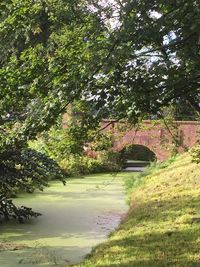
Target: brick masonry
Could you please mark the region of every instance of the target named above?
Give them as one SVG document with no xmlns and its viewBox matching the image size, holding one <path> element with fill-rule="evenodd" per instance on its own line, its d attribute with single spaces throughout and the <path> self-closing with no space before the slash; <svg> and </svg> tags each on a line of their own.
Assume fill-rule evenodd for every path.
<svg viewBox="0 0 200 267">
<path fill-rule="evenodd" d="M 180 154 L 187 150 L 191 147 L 197 144 L 200 134 L 200 121 L 174 121 L 168 128 L 162 123 L 158 121 L 152 121 L 144 120 L 140 125 L 135 127 L 121 130 L 126 127 L 124 122 L 116 122 L 108 120 L 103 120 L 102 124 L 103 129 L 107 125 L 109 126 L 103 131 L 110 131 L 112 135 L 113 141 L 113 150 L 118 151 L 122 150 L 125 146 L 133 144 L 143 145 L 147 147 L 154 152 L 156 156 L 158 161 L 162 161 L 167 159 L 172 153 L 175 148 Z"/>
</svg>

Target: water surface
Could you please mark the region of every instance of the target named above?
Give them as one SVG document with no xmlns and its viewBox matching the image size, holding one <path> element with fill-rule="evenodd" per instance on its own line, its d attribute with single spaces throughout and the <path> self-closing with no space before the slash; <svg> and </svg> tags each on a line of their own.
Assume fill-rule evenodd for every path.
<svg viewBox="0 0 200 267">
<path fill-rule="evenodd" d="M 82 261 L 86 254 L 88 254 L 94 246 L 106 239 L 108 234 L 116 228 L 128 208 L 124 200 L 123 178 L 128 173 L 119 173 L 116 177 L 109 174 L 92 175 L 82 178 L 68 180 L 66 187 L 59 182 L 52 182 L 50 187 L 43 192 L 37 192 L 33 194 L 24 194 L 13 201 L 18 205 L 26 205 L 43 214 L 42 216 L 23 224 L 18 224 L 14 222 L 0 225 L 0 267 L 13 267 L 20 266 L 25 267 L 36 266 L 41 267 L 46 266 L 50 267 L 57 266 L 64 266 Z"/>
</svg>

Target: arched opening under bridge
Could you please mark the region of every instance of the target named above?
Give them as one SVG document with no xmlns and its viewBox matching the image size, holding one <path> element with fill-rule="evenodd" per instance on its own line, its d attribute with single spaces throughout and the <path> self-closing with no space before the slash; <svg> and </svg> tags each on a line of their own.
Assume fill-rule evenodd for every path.
<svg viewBox="0 0 200 267">
<path fill-rule="evenodd" d="M 157 159 L 156 155 L 152 150 L 147 147 L 143 145 L 135 144 L 131 144 L 133 145 L 128 145 L 126 146 L 120 151 L 124 166 L 125 171 L 126 170 L 139 171 L 143 171 L 144 167 L 148 166 L 150 163 L 151 162 L 155 162 Z"/>
</svg>

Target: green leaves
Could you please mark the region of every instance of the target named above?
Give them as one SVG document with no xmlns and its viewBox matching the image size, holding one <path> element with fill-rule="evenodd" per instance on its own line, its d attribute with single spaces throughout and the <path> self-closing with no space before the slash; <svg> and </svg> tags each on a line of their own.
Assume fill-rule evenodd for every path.
<svg viewBox="0 0 200 267">
<path fill-rule="evenodd" d="M 98 2 L 91 0 L 72 1 L 68 0 L 30 0 L 18 0 L 12 1 L 2 0 L 0 4 L 0 145 L 0 158 L 4 158 L 6 150 L 21 151 L 25 147 L 28 140 L 35 139 L 37 135 L 55 124 L 58 116 L 65 111 L 68 104 L 81 100 L 87 107 L 79 127 L 71 128 L 71 135 L 73 140 L 84 139 L 90 129 L 98 124 L 102 117 L 128 118 L 129 121 L 136 122 L 140 116 L 148 114 L 155 114 L 160 111 L 161 107 L 184 98 L 200 112 L 199 103 L 200 64 L 199 57 L 200 49 L 199 36 L 199 13 L 200 7 L 198 1 L 165 1 L 161 0 L 123 1 L 121 5 L 109 3 L 105 6 Z M 110 20 L 114 21 L 113 28 L 110 28 Z M 75 140 L 71 146 L 75 148 Z"/>
<path fill-rule="evenodd" d="M 0 195 L 0 221 L 5 220 L 16 219 L 21 223 L 22 223 L 26 220 L 30 219 L 32 217 L 37 217 L 41 215 L 40 213 L 32 211 L 32 210 L 33 209 L 22 206 L 20 207 L 16 207 L 13 203 L 11 199 L 6 199 L 8 198 L 1 194 Z"/>
</svg>

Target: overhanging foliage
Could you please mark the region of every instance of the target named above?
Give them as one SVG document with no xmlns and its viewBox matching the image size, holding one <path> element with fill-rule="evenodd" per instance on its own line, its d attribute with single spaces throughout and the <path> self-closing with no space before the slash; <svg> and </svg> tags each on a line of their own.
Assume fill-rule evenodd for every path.
<svg viewBox="0 0 200 267">
<path fill-rule="evenodd" d="M 56 121 L 58 116 L 65 111 L 68 104 L 80 99 L 85 102 L 88 108 L 80 125 L 84 129 L 106 116 L 112 113 L 116 119 L 126 118 L 131 121 L 136 122 L 139 116 L 150 114 L 159 114 L 164 106 L 184 100 L 189 105 L 199 112 L 200 56 L 200 36 L 199 32 L 200 24 L 200 3 L 194 0 L 190 1 L 180 0 L 173 1 L 155 0 L 144 0 L 138 1 L 118 0 L 109 2 L 88 0 L 75 1 L 53 0 L 15 0 L 2 0 L 0 4 L 0 120 L 0 160 L 2 177 L 16 177 L 16 181 L 21 181 L 25 184 L 22 171 L 18 169 L 18 165 L 34 170 L 39 171 L 25 154 L 27 141 L 36 138 L 37 134 L 49 129 Z M 43 185 L 43 178 L 37 183 L 37 176 L 33 172 L 29 174 L 35 186 Z M 6 191 L 13 182 L 12 178 L 6 182 Z M 1 177 L 1 185 L 5 185 Z M 35 159 L 31 153 L 30 158 Z"/>
</svg>

